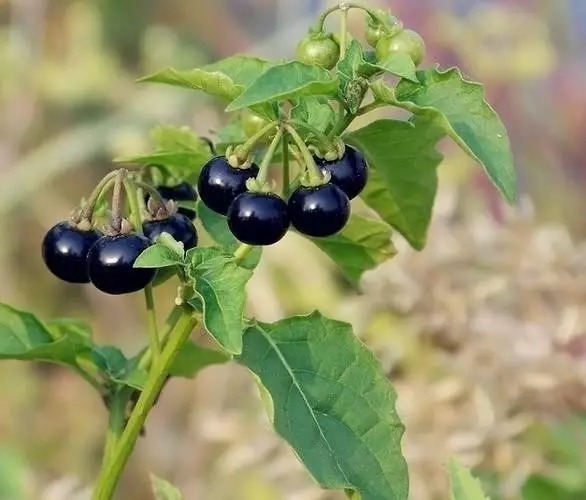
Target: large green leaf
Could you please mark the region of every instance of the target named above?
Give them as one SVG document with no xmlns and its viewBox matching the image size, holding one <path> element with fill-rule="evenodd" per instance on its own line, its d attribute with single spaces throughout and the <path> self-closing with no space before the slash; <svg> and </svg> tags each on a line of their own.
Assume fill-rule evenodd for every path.
<svg viewBox="0 0 586 500">
<path fill-rule="evenodd" d="M 483 492 L 480 482 L 472 476 L 471 472 L 454 458 L 451 458 L 449 462 L 449 471 L 451 487 L 451 500 L 486 500 L 486 497 Z"/>
<path fill-rule="evenodd" d="M 317 312 L 307 316 L 289 318 L 272 324 L 256 323 L 247 328 L 244 335 L 244 346 L 239 361 L 257 375 L 270 394 L 274 403 L 274 425 L 278 433 L 286 439 L 315 478 L 325 488 L 352 489 L 360 492 L 362 500 L 406 500 L 408 492 L 408 479 L 406 465 L 401 453 L 400 443 L 404 428 L 395 410 L 396 395 L 371 352 L 353 335 L 350 325 L 325 318 Z"/>
<path fill-rule="evenodd" d="M 237 265 L 231 257 L 225 254 L 221 248 L 196 248 L 189 251 L 186 257 L 188 273 L 194 284 L 194 291 L 203 305 L 203 320 L 205 328 L 229 354 L 239 354 L 242 349 L 242 334 L 244 327 L 244 321 L 243 317 L 246 300 L 245 286 L 252 275 L 251 271 Z M 198 303 L 193 303 L 194 307 L 198 307 Z"/>
<path fill-rule="evenodd" d="M 215 242 L 221 246 L 225 253 L 232 254 L 236 250 L 240 243 L 233 235 L 230 231 L 225 217 L 213 211 L 200 201 L 198 205 L 197 211 L 199 215 L 199 219 L 207 233 Z M 261 247 L 255 247 L 245 259 L 239 264 L 246 269 L 254 269 L 259 263 L 262 253 Z"/>
<path fill-rule="evenodd" d="M 322 68 L 297 61 L 289 61 L 269 68 L 248 86 L 244 92 L 230 103 L 225 110 L 232 111 L 274 101 L 296 98 L 308 95 L 335 95 L 338 83 L 337 79 L 326 70 Z"/>
<path fill-rule="evenodd" d="M 437 168 L 443 157 L 435 150 L 435 145 L 444 134 L 443 130 L 432 122 L 418 120 L 414 123 L 384 119 L 374 122 L 345 136 L 345 141 L 356 147 L 365 154 L 370 168 L 370 177 L 367 185 L 360 197 L 388 223 L 403 235 L 415 249 L 421 249 L 425 245 L 427 229 L 430 221 L 437 188 Z"/>
<path fill-rule="evenodd" d="M 4 304 L 0 304 L 0 359 L 11 359 L 53 362 L 77 367 L 77 356 L 89 350 L 89 338 L 79 332 L 79 324 L 71 323 L 71 331 L 64 320 L 55 323 L 49 328 L 32 314 L 27 312 L 21 311 Z"/>
<path fill-rule="evenodd" d="M 272 63 L 262 59 L 238 54 L 225 59 L 200 68 L 189 70 L 179 70 L 168 68 L 142 78 L 138 81 L 161 83 L 199 90 L 228 101 L 235 99 L 255 78 L 266 70 Z"/>
<path fill-rule="evenodd" d="M 326 132 L 335 122 L 336 116 L 336 112 L 326 98 L 315 96 L 307 96 L 298 101 L 291 111 L 291 118 L 298 121 L 306 124 L 322 132 Z M 306 133 L 306 129 L 300 128 L 300 133 Z"/>
<path fill-rule="evenodd" d="M 458 68 L 452 68 L 445 71 L 434 69 L 417 72 L 419 83 L 414 83 L 403 80 L 396 88 L 396 98 L 398 102 L 410 104 L 409 109 L 413 112 L 432 119 L 439 125 L 469 154 L 481 164 L 498 189 L 509 202 L 514 202 L 517 196 L 516 177 L 510 144 L 506 129 L 494 109 L 486 102 L 483 86 L 477 83 L 464 80 Z"/>
<path fill-rule="evenodd" d="M 351 281 L 356 282 L 365 271 L 373 268 L 395 255 L 396 251 L 390 238 L 390 227 L 382 221 L 367 218 L 353 214 L 344 229 L 339 233 L 333 236 L 325 238 L 312 238 L 313 242 L 322 250 L 332 258 Z"/>
</svg>

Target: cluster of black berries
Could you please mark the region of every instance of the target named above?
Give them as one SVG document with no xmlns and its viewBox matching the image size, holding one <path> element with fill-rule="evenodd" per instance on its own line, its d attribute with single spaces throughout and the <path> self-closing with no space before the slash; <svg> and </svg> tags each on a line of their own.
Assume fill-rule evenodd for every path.
<svg viewBox="0 0 586 500">
<path fill-rule="evenodd" d="M 152 281 L 155 275 L 155 269 L 133 268 L 134 263 L 139 255 L 155 241 L 162 232 L 168 233 L 176 240 L 183 243 L 185 250 L 197 246 L 198 234 L 191 219 L 196 215 L 193 211 L 180 208 L 176 211 L 167 212 L 163 211 L 164 215 L 144 222 L 142 227 L 143 233 L 116 231 L 107 230 L 105 234 L 94 228 L 86 229 L 89 221 L 66 221 L 58 223 L 47 232 L 42 243 L 42 255 L 45 263 L 50 271 L 59 278 L 70 283 L 90 283 L 103 292 L 116 295 L 134 292 L 142 289 Z M 159 186 L 158 190 L 162 198 L 173 200 L 187 200 L 194 201 L 196 197 L 194 188 L 185 182 L 175 186 Z"/>
<path fill-rule="evenodd" d="M 316 186 L 300 186 L 292 193 L 287 202 L 274 193 L 248 191 L 247 181 L 256 177 L 258 173 L 258 166 L 254 164 L 246 168 L 232 168 L 224 156 L 213 157 L 202 169 L 198 183 L 198 192 L 203 203 L 216 212 L 227 216 L 229 228 L 238 241 L 252 245 L 270 245 L 280 240 L 286 233 L 290 225 L 303 234 L 314 237 L 326 237 L 338 233 L 346 224 L 350 215 L 350 200 L 358 195 L 367 183 L 367 166 L 363 155 L 358 150 L 346 145 L 343 157 L 334 161 L 329 161 L 314 157 L 316 163 L 323 173 L 330 177 L 329 182 Z"/>
</svg>

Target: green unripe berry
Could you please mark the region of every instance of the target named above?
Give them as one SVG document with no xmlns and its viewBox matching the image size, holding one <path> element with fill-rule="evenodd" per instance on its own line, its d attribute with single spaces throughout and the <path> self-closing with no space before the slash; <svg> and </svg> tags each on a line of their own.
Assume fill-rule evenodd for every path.
<svg viewBox="0 0 586 500">
<path fill-rule="evenodd" d="M 404 30 L 393 36 L 385 36 L 380 39 L 376 46 L 376 53 L 378 60 L 382 61 L 394 53 L 404 53 L 410 56 L 416 67 L 420 65 L 425 56 L 425 44 L 423 39 L 417 32 L 410 30 Z"/>
<path fill-rule="evenodd" d="M 296 49 L 296 56 L 299 61 L 309 64 L 319 66 L 328 70 L 334 68 L 338 61 L 340 56 L 340 48 L 338 43 L 334 38 L 332 34 L 318 33 L 311 33 L 300 42 Z"/>
</svg>

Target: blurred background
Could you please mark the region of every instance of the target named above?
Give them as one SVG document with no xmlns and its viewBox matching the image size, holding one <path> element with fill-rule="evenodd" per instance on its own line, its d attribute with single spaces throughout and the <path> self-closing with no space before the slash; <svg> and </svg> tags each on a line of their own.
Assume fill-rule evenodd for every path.
<svg viewBox="0 0 586 500">
<path fill-rule="evenodd" d="M 489 99 L 507 124 L 514 149 L 522 193 L 518 207 L 506 208 L 472 161 L 449 144 L 442 144 L 441 188 L 426 250 L 416 254 L 396 236 L 399 256 L 363 278 L 359 291 L 348 286 L 327 258 L 293 234 L 269 250 L 249 287 L 250 313 L 266 321 L 319 308 L 327 314 L 350 322 L 380 358 L 399 395 L 399 411 L 407 427 L 403 447 L 410 467 L 412 500 L 448 499 L 444 463 L 455 454 L 481 478 L 492 499 L 583 500 L 586 495 L 586 226 L 583 219 L 586 208 L 586 2 L 582 0 L 397 0 L 387 3 L 406 24 L 424 35 L 429 49 L 426 64 L 459 65 L 468 77 L 485 82 Z M 236 52 L 250 51 L 269 57 L 288 57 L 318 11 L 331 3 L 318 0 L 219 0 L 212 2 L 176 0 L 0 0 L 0 300 L 37 313 L 42 317 L 77 316 L 90 322 L 100 343 L 116 343 L 132 354 L 145 340 L 140 296 L 108 297 L 91 288 L 62 284 L 46 272 L 39 254 L 43 233 L 70 210 L 112 166 L 111 157 L 149 151 L 148 128 L 157 123 L 185 124 L 208 136 L 225 121 L 220 105 L 199 94 L 163 86 L 134 84 L 135 78 L 165 66 L 194 67 Z M 154 472 L 179 486 L 188 500 L 320 500 L 344 498 L 337 493 L 320 491 L 288 448 L 273 435 L 251 378 L 238 366 L 206 369 L 196 381 L 171 381 L 148 422 L 147 437 L 141 440 L 120 489 L 120 499 L 150 499 L 148 472 Z M 64 500 L 84 498 L 99 464 L 106 414 L 101 402 L 77 377 L 59 368 L 4 361 L 0 365 L 0 500 Z M 363 16 L 351 15 L 351 28 L 356 37 L 363 37 Z M 172 289 L 157 290 L 163 313 Z"/>
</svg>

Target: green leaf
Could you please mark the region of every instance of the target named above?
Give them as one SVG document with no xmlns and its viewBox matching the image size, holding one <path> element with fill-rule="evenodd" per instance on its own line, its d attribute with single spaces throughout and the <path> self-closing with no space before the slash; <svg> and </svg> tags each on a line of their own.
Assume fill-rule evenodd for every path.
<svg viewBox="0 0 586 500">
<path fill-rule="evenodd" d="M 10 359 L 52 362 L 77 367 L 77 356 L 88 351 L 89 341 L 84 334 L 80 336 L 78 325 L 68 325 L 62 320 L 54 324 L 49 328 L 32 314 L 27 312 L 21 311 L 4 304 L 0 304 L 0 359 Z"/>
<path fill-rule="evenodd" d="M 210 155 L 209 144 L 198 136 L 188 126 L 176 126 L 165 124 L 160 124 L 152 129 L 150 134 L 156 150 L 161 151 L 191 151 L 200 153 Z"/>
<path fill-rule="evenodd" d="M 367 218 L 353 214 L 344 229 L 339 233 L 333 236 L 325 238 L 312 238 L 313 242 L 336 262 L 346 276 L 353 282 L 357 282 L 364 272 L 375 267 L 396 254 L 396 250 L 393 245 L 390 236 L 391 229 L 387 224 L 381 221 Z"/>
<path fill-rule="evenodd" d="M 182 500 L 183 497 L 181 493 L 177 488 L 167 481 L 152 474 L 151 475 L 151 481 L 154 495 L 156 500 Z"/>
<path fill-rule="evenodd" d="M 297 61 L 289 61 L 269 68 L 248 86 L 245 91 L 228 105 L 225 111 L 232 111 L 265 103 L 281 100 L 296 98 L 309 95 L 335 95 L 338 84 L 338 80 L 326 70 L 322 68 Z"/>
<path fill-rule="evenodd" d="M 193 378 L 199 371 L 208 366 L 215 364 L 221 364 L 229 361 L 231 357 L 222 352 L 202 347 L 189 340 L 181 349 L 172 364 L 169 374 L 172 376 L 187 378 Z"/>
<path fill-rule="evenodd" d="M 418 84 L 405 81 L 400 82 L 396 90 L 396 101 L 408 104 L 411 111 L 434 121 L 446 131 L 464 151 L 468 153 L 482 165 L 488 175 L 509 203 L 515 202 L 517 196 L 516 177 L 510 144 L 506 129 L 494 109 L 486 102 L 483 86 L 477 83 L 464 80 L 458 68 L 452 68 L 442 72 L 436 69 L 417 72 Z"/>
<path fill-rule="evenodd" d="M 136 268 L 163 268 L 172 266 L 181 265 L 183 260 L 183 249 L 181 244 L 181 251 L 171 248 L 167 245 L 160 243 L 156 243 L 143 251 L 137 258 L 133 266 Z"/>
<path fill-rule="evenodd" d="M 45 321 L 45 325 L 50 332 L 52 337 L 56 339 L 59 338 L 66 337 L 70 340 L 74 340 L 80 344 L 91 345 L 92 343 L 92 330 L 90 325 L 83 321 L 75 318 L 56 318 Z"/>
<path fill-rule="evenodd" d="M 335 122 L 336 118 L 336 112 L 326 98 L 314 96 L 308 96 L 299 100 L 295 106 L 291 111 L 291 117 L 292 119 L 306 124 L 322 132 L 326 132 Z M 299 132 L 306 132 L 302 128 Z"/>
<path fill-rule="evenodd" d="M 443 130 L 432 123 L 418 120 L 414 123 L 384 119 L 373 122 L 368 125 L 345 136 L 345 141 L 356 147 L 365 154 L 370 170 L 368 184 L 361 195 L 362 199 L 386 221 L 404 236 L 414 248 L 421 249 L 425 245 L 427 229 L 430 222 L 437 186 L 437 168 L 443 156 L 435 150 L 435 145 L 444 134 Z"/>
<path fill-rule="evenodd" d="M 360 492 L 362 500 L 406 500 L 408 492 L 408 478 L 406 464 L 402 456 L 400 444 L 404 429 L 395 410 L 396 395 L 371 352 L 353 335 L 350 325 L 325 318 L 317 312 L 307 316 L 289 318 L 272 324 L 256 323 L 245 329 L 242 355 L 237 359 L 258 376 L 271 395 L 274 405 L 274 425 L 278 433 L 289 443 L 317 481 L 325 488 L 352 489 Z"/>
<path fill-rule="evenodd" d="M 164 151 L 158 152 L 123 156 L 113 160 L 117 163 L 132 163 L 142 165 L 161 165 L 173 170 L 176 170 L 197 173 L 210 157 L 209 153 L 203 154 L 192 151 Z"/>
<path fill-rule="evenodd" d="M 245 286 L 252 275 L 251 271 L 237 265 L 232 258 L 224 253 L 220 247 L 190 249 L 186 257 L 189 277 L 194 281 L 194 291 L 203 304 L 203 320 L 206 330 L 214 337 L 221 347 L 231 354 L 240 354 L 242 347 L 242 334 L 244 327 L 243 317 L 246 300 Z"/>
<path fill-rule="evenodd" d="M 408 54 L 399 52 L 394 52 L 381 61 L 379 61 L 373 66 L 383 71 L 413 82 L 418 82 L 416 68 L 411 58 Z"/>
<path fill-rule="evenodd" d="M 586 487 L 576 489 L 560 483 L 553 478 L 539 474 L 531 474 L 522 486 L 522 500 L 583 500 L 586 496 Z M 578 470 L 577 474 L 583 473 L 583 471 Z"/>
<path fill-rule="evenodd" d="M 227 218 L 213 211 L 200 201 L 197 210 L 201 223 L 208 234 L 216 243 L 220 245 L 226 254 L 232 254 L 240 244 L 240 243 L 231 233 L 227 224 Z M 251 252 L 240 264 L 241 267 L 252 270 L 257 266 L 262 255 L 262 251 L 261 247 L 255 247 Z"/>
<path fill-rule="evenodd" d="M 451 458 L 448 465 L 451 485 L 451 500 L 485 500 L 486 498 L 482 490 L 480 482 L 472 476 L 471 472 L 465 467 L 458 462 L 455 458 Z"/>
</svg>

